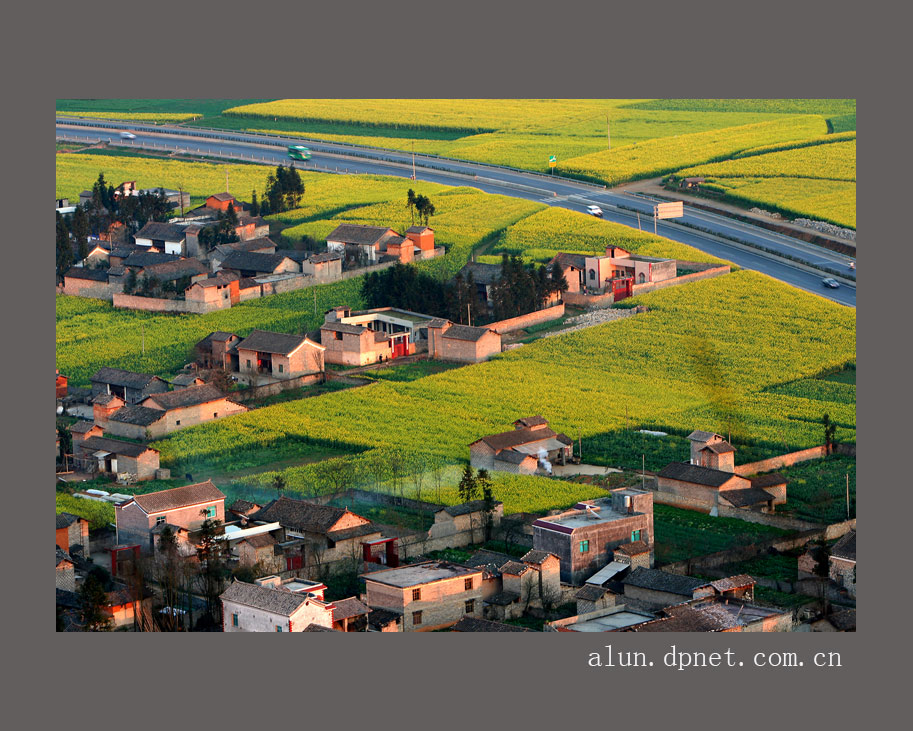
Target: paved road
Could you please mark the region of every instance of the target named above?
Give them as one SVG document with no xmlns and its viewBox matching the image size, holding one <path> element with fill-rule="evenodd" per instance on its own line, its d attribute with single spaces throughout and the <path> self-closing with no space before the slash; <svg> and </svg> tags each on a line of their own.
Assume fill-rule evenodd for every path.
<svg viewBox="0 0 913 731">
<path fill-rule="evenodd" d="M 309 163 L 295 162 L 297 168 L 412 177 L 412 154 L 303 139 L 285 138 L 167 126 L 132 125 L 124 123 L 57 120 L 57 135 L 89 140 L 111 139 L 112 145 L 177 150 L 208 156 L 242 157 L 270 164 L 289 163 L 284 146 L 293 143 L 307 144 L 314 155 Z M 837 290 L 824 288 L 820 281 L 825 275 L 808 265 L 846 271 L 850 258 L 765 229 L 686 206 L 683 219 L 659 221 L 656 228 L 658 234 L 751 269 L 848 306 L 856 307 L 856 286 L 845 280 Z M 582 212 L 593 203 L 603 208 L 605 220 L 653 231 L 652 200 L 645 196 L 615 191 L 586 183 L 498 167 L 416 154 L 414 171 L 417 179 L 449 185 L 470 185 L 486 192 L 533 200 Z M 119 130 L 129 128 L 137 135 L 135 141 L 120 140 Z"/>
</svg>

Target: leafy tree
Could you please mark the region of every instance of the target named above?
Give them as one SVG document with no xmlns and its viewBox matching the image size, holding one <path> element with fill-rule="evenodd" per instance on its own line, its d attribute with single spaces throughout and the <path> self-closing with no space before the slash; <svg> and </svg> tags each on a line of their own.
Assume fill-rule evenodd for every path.
<svg viewBox="0 0 913 731">
<path fill-rule="evenodd" d="M 252 198 L 250 208 L 251 215 L 255 217 L 260 215 L 260 206 L 257 199 L 257 195 L 256 190 L 252 190 Z"/>
<path fill-rule="evenodd" d="M 227 564 L 228 558 L 228 544 L 221 537 L 224 532 L 222 521 L 206 517 L 198 531 L 197 553 L 199 564 L 196 580 L 198 590 L 206 601 L 206 611 L 200 622 L 201 626 L 210 628 L 218 626 L 221 621 L 221 605 L 219 597 L 223 590 L 230 574 Z"/>
<path fill-rule="evenodd" d="M 426 226 L 428 225 L 430 216 L 434 215 L 436 211 L 434 206 L 430 199 L 421 194 L 415 197 L 414 206 L 415 210 L 419 215 L 420 220 L 422 220 Z"/>
<path fill-rule="evenodd" d="M 137 275 L 135 270 L 131 268 L 127 270 L 127 273 L 124 282 L 124 292 L 127 294 L 133 294 L 137 288 Z"/>
<path fill-rule="evenodd" d="M 59 212 L 56 215 L 56 266 L 58 278 L 62 278 L 64 274 L 73 264 L 73 252 L 68 228 L 66 222 Z"/>
<path fill-rule="evenodd" d="M 272 481 L 272 487 L 276 490 L 277 494 L 277 498 L 282 497 L 283 492 L 287 486 L 287 482 L 281 473 L 276 473 Z"/>
<path fill-rule="evenodd" d="M 831 421 L 828 412 L 823 415 L 822 423 L 824 428 L 824 435 L 826 454 L 832 454 L 834 447 L 834 439 L 836 431 L 836 424 Z"/>
<path fill-rule="evenodd" d="M 551 265 L 549 274 L 551 290 L 552 292 L 563 293 L 569 289 L 569 285 L 563 270 L 558 261 L 554 261 Z"/>
<path fill-rule="evenodd" d="M 72 454 L 72 435 L 68 429 L 58 425 L 57 428 L 57 433 L 60 443 L 60 448 L 59 457 L 62 462 L 64 454 Z"/>
<path fill-rule="evenodd" d="M 79 598 L 79 620 L 85 632 L 109 631 L 112 629 L 112 618 L 107 612 L 108 600 L 104 585 L 91 571 L 77 593 Z"/>
<path fill-rule="evenodd" d="M 484 516 L 483 521 L 486 541 L 490 541 L 492 537 L 493 516 L 494 512 L 495 502 L 493 494 L 493 484 L 486 469 L 482 468 L 478 470 L 476 477 L 476 484 L 482 495 Z"/>
<path fill-rule="evenodd" d="M 78 255 L 80 260 L 84 260 L 88 255 L 88 242 L 89 224 L 88 217 L 83 207 L 77 206 L 72 216 L 70 223 L 71 232 L 78 246 Z"/>
<path fill-rule="evenodd" d="M 406 207 L 409 209 L 412 223 L 414 226 L 415 218 L 415 207 L 417 198 L 414 190 L 410 188 L 407 193 L 407 200 Z"/>
<path fill-rule="evenodd" d="M 467 462 L 464 466 L 463 472 L 458 487 L 458 493 L 462 502 L 469 502 L 473 500 L 477 494 L 477 479 L 470 464 Z"/>
</svg>

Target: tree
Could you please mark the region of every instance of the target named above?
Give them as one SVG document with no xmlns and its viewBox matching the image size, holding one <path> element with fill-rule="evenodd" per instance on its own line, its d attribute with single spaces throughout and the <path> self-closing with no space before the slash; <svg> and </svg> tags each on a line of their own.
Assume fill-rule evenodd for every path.
<svg viewBox="0 0 913 731">
<path fill-rule="evenodd" d="M 68 228 L 66 222 L 59 212 L 56 215 L 56 266 L 58 278 L 62 278 L 66 271 L 72 266 L 73 260 L 73 252 Z"/>
<path fill-rule="evenodd" d="M 836 424 L 831 421 L 828 412 L 823 415 L 822 423 L 824 428 L 824 437 L 826 454 L 832 454 L 834 447 L 834 439 L 836 431 Z"/>
<path fill-rule="evenodd" d="M 183 608 L 187 594 L 185 590 L 186 583 L 185 558 L 180 551 L 175 533 L 166 524 L 159 536 L 153 572 L 161 594 L 162 606 L 166 611 L 159 613 L 159 628 L 163 631 L 175 632 L 180 630 L 179 613 Z"/>
<path fill-rule="evenodd" d="M 211 518 L 205 518 L 198 531 L 197 556 L 199 560 L 198 572 L 196 577 L 197 589 L 204 597 L 206 604 L 206 611 L 199 624 L 206 628 L 213 628 L 221 624 L 221 604 L 219 599 L 229 576 L 227 564 L 228 554 L 228 544 L 222 537 L 224 531 L 222 521 Z M 205 510 L 200 512 L 205 516 Z"/>
<path fill-rule="evenodd" d="M 272 481 L 272 487 L 276 490 L 277 494 L 277 498 L 281 498 L 283 493 L 287 486 L 287 482 L 281 473 L 276 473 Z"/>
<path fill-rule="evenodd" d="M 422 501 L 422 490 L 425 477 L 426 461 L 423 455 L 414 455 L 408 462 L 408 472 L 410 481 L 413 488 L 412 498 L 419 501 Z"/>
<path fill-rule="evenodd" d="M 57 428 L 57 433 L 60 443 L 59 459 L 62 463 L 64 460 L 64 455 L 72 454 L 72 433 L 67 429 L 58 425 Z"/>
<path fill-rule="evenodd" d="M 135 269 L 128 269 L 124 284 L 124 290 L 125 294 L 132 294 L 136 291 L 137 285 L 137 277 Z"/>
<path fill-rule="evenodd" d="M 412 224 L 414 225 L 415 219 L 414 220 L 415 213 L 416 195 L 414 190 L 410 188 L 407 193 L 407 202 L 406 206 L 410 212 Z"/>
<path fill-rule="evenodd" d="M 458 493 L 461 501 L 465 503 L 474 500 L 477 493 L 477 479 L 469 462 L 464 465 L 463 472 L 458 487 Z"/>
<path fill-rule="evenodd" d="M 492 537 L 492 530 L 494 518 L 494 514 L 495 502 L 493 494 L 493 484 L 486 469 L 480 468 L 477 473 L 476 478 L 476 484 L 481 493 L 484 507 L 483 523 L 485 534 L 485 540 L 490 541 Z"/>
<path fill-rule="evenodd" d="M 434 215 L 435 211 L 435 207 L 430 200 L 430 199 L 421 194 L 415 197 L 414 204 L 415 211 L 419 214 L 419 217 L 427 227 L 430 216 Z"/>
<path fill-rule="evenodd" d="M 81 206 L 77 206 L 72 216 L 70 223 L 70 229 L 78 247 L 78 256 L 81 261 L 84 261 L 88 255 L 88 243 L 89 223 L 87 215 L 85 211 Z"/>
<path fill-rule="evenodd" d="M 551 287 L 551 291 L 562 294 L 570 288 L 563 269 L 558 261 L 554 261 L 551 265 L 549 275 Z"/>
<path fill-rule="evenodd" d="M 257 195 L 256 190 L 253 190 L 251 199 L 250 210 L 252 216 L 256 217 L 260 215 L 260 206 L 257 199 Z"/>
<path fill-rule="evenodd" d="M 79 598 L 79 620 L 84 631 L 90 632 L 103 631 L 111 631 L 113 622 L 111 615 L 107 613 L 108 601 L 107 594 L 103 585 L 96 575 L 90 572 L 77 593 Z"/>
<path fill-rule="evenodd" d="M 829 603 L 828 597 L 830 581 L 830 564 L 829 560 L 830 554 L 826 542 L 822 541 L 817 542 L 812 550 L 815 561 L 813 572 L 816 577 L 816 583 L 819 601 L 821 604 L 822 610 L 825 615 L 828 613 Z"/>
</svg>

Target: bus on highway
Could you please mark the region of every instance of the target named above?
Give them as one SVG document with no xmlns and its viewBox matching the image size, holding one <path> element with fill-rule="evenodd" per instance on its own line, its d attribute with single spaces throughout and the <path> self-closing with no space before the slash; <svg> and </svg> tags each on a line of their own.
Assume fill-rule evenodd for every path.
<svg viewBox="0 0 913 731">
<path fill-rule="evenodd" d="M 311 159 L 311 153 L 308 147 L 300 145 L 290 145 L 288 148 L 288 158 L 306 161 Z"/>
</svg>

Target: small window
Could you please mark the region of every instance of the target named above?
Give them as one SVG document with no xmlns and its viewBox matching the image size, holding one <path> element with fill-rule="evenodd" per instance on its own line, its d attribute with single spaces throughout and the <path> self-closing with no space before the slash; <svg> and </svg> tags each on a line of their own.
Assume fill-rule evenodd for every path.
<svg viewBox="0 0 913 731">
<path fill-rule="evenodd" d="M 276 632 L 281 632 L 283 631 L 283 627 L 281 625 L 277 625 L 276 628 Z"/>
<path fill-rule="evenodd" d="M 181 421 L 180 420 L 176 420 L 176 426 L 180 426 L 181 425 Z"/>
<path fill-rule="evenodd" d="M 233 613 L 232 616 L 232 626 L 237 627 L 239 627 L 239 616 L 237 613 Z"/>
<path fill-rule="evenodd" d="M 415 601 L 419 601 L 421 598 L 421 590 L 419 589 L 413 589 L 412 594 L 412 600 Z"/>
<path fill-rule="evenodd" d="M 251 362 L 248 358 L 246 361 L 246 365 L 247 369 L 251 369 Z"/>
<path fill-rule="evenodd" d="M 635 542 L 641 540 L 641 530 L 634 530 L 631 534 L 631 542 Z"/>
<path fill-rule="evenodd" d="M 342 340 L 342 333 L 338 331 L 337 330 L 334 334 L 336 340 Z"/>
<path fill-rule="evenodd" d="M 422 611 L 417 611 L 412 613 L 412 617 L 413 625 L 418 625 L 422 624 Z"/>
<path fill-rule="evenodd" d="M 205 508 L 204 512 L 206 518 L 216 518 L 216 506 L 210 506 Z"/>
<path fill-rule="evenodd" d="M 166 523 L 166 517 L 164 516 L 157 516 L 156 519 L 155 525 L 158 526 L 162 525 Z"/>
<path fill-rule="evenodd" d="M 218 412 L 213 412 L 213 418 L 217 418 L 218 416 Z"/>
<path fill-rule="evenodd" d="M 582 540 L 584 541 L 580 541 L 579 546 L 580 553 L 587 553 L 589 550 L 589 541 L 587 540 Z"/>
<path fill-rule="evenodd" d="M 596 278 L 595 270 L 590 268 L 589 272 L 589 276 L 590 280 L 595 280 Z"/>
<path fill-rule="evenodd" d="M 284 365 L 280 364 L 278 366 L 278 372 L 281 373 L 283 372 L 283 366 Z"/>
<path fill-rule="evenodd" d="M 465 614 L 472 614 L 474 611 L 475 600 L 467 600 L 465 603 Z"/>
<path fill-rule="evenodd" d="M 474 589 L 473 588 L 473 578 L 469 578 L 464 580 L 464 587 L 466 591 Z"/>
</svg>

